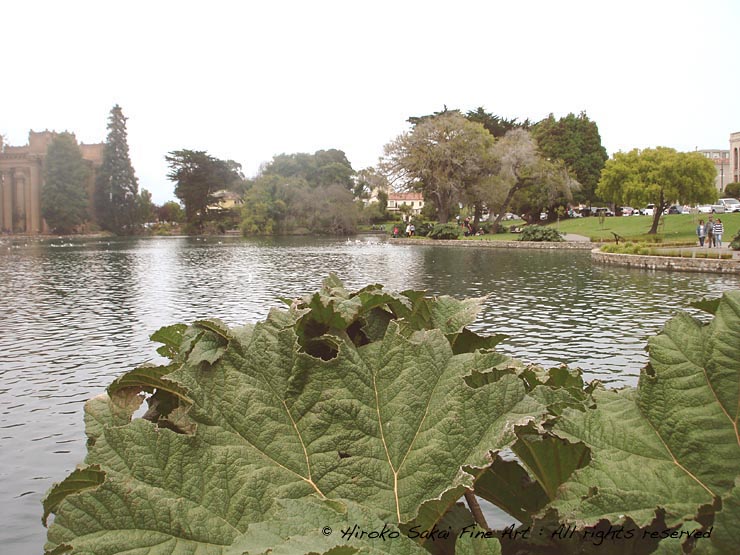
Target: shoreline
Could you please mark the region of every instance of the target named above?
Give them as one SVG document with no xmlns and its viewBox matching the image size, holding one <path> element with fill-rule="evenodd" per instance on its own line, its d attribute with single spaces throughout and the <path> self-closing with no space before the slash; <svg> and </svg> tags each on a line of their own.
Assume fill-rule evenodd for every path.
<svg viewBox="0 0 740 555">
<path fill-rule="evenodd" d="M 582 250 L 592 250 L 597 243 L 575 241 L 553 242 L 523 241 L 519 241 L 515 240 L 511 241 L 499 240 L 494 241 L 484 240 L 467 240 L 463 239 L 453 240 L 439 240 L 427 239 L 389 238 L 387 243 L 396 245 L 459 246 L 466 248 L 512 248 L 535 249 L 559 249 Z"/>
<path fill-rule="evenodd" d="M 589 250 L 593 261 L 601 264 L 612 265 L 646 270 L 677 271 L 704 273 L 736 274 L 740 275 L 740 258 L 724 259 L 686 258 L 666 256 L 606 253 L 600 251 L 600 243 L 570 241 L 558 242 L 493 241 L 447 240 L 435 240 L 399 238 L 387 240 L 391 245 L 444 246 L 456 246 L 466 248 L 510 248 L 552 250 Z"/>
</svg>

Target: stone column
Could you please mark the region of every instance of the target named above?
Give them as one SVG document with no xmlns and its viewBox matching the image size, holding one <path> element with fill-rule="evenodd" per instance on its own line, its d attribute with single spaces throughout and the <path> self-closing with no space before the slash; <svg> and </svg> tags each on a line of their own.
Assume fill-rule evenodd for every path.
<svg viewBox="0 0 740 555">
<path fill-rule="evenodd" d="M 16 201 L 15 206 L 19 219 L 22 220 L 22 231 L 27 234 L 28 230 L 26 212 L 26 201 L 27 195 L 25 175 L 22 170 L 16 169 L 15 178 L 15 189 Z M 21 220 L 17 223 L 21 224 Z"/>
<path fill-rule="evenodd" d="M 36 234 L 40 233 L 42 231 L 41 226 L 41 174 L 40 161 L 37 161 L 31 164 L 30 185 L 31 210 L 30 215 L 31 233 Z"/>
<path fill-rule="evenodd" d="M 12 233 L 13 229 L 12 212 L 13 211 L 12 204 L 12 184 L 13 184 L 11 171 L 6 171 L 3 176 L 3 192 L 2 190 L 3 198 L 3 215 L 2 219 L 3 221 L 2 228 Z"/>
</svg>

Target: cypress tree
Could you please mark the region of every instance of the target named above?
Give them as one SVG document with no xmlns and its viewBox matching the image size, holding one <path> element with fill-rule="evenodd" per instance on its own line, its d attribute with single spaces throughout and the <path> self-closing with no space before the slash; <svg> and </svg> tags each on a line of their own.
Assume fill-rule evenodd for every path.
<svg viewBox="0 0 740 555">
<path fill-rule="evenodd" d="M 50 228 L 57 233 L 70 233 L 87 219 L 87 193 L 85 187 L 85 183 L 88 177 L 88 168 L 83 159 L 74 135 L 65 132 L 56 135 L 48 147 L 44 171 L 44 182 L 41 194 L 41 206 L 42 214 Z"/>
<path fill-rule="evenodd" d="M 138 191 L 138 181 L 135 175 L 130 159 L 127 141 L 126 120 L 119 105 L 115 105 L 111 110 L 107 126 L 108 134 L 105 146 L 102 165 L 96 178 L 95 189 L 95 205 L 97 222 L 103 228 L 117 234 L 129 234 L 133 232 L 136 221 L 136 202 Z"/>
</svg>

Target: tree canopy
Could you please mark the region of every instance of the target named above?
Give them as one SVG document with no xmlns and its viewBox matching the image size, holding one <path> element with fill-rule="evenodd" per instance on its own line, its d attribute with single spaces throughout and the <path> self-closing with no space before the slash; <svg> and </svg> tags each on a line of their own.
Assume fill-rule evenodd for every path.
<svg viewBox="0 0 740 555">
<path fill-rule="evenodd" d="M 338 185 L 350 190 L 355 186 L 352 177 L 355 173 L 344 152 L 336 149 L 320 150 L 312 154 L 305 153 L 283 154 L 277 155 L 261 169 L 261 175 L 276 175 L 288 178 L 297 178 L 302 179 L 311 187 Z"/>
<path fill-rule="evenodd" d="M 467 112 L 466 117 L 468 120 L 482 124 L 494 137 L 498 138 L 502 137 L 510 130 L 518 128 L 528 129 L 533 125 L 528 118 L 520 123 L 516 122 L 518 118 L 510 119 L 504 118 L 485 111 L 483 107 L 478 108 Z"/>
<path fill-rule="evenodd" d="M 551 113 L 548 118 L 537 123 L 532 130 L 533 135 L 543 156 L 552 160 L 558 159 L 563 161 L 580 185 L 580 190 L 575 196 L 576 200 L 589 203 L 594 202 L 595 192 L 604 163 L 609 158 L 602 144 L 597 124 L 590 120 L 584 111 L 577 116 L 571 113 L 557 121 Z"/>
<path fill-rule="evenodd" d="M 570 176 L 561 163 L 547 160 L 539 154 L 536 143 L 530 132 L 523 129 L 513 129 L 495 144 L 491 150 L 495 172 L 487 179 L 481 182 L 477 194 L 497 216 L 492 227 L 497 229 L 502 218 L 515 202 L 523 212 L 538 213 L 543 208 L 547 208 L 560 198 L 564 203 L 572 198 L 572 193 L 579 186 Z"/>
<path fill-rule="evenodd" d="M 241 165 L 231 160 L 221 160 L 210 155 L 204 151 L 180 150 L 170 152 L 165 158 L 171 168 L 167 178 L 176 182 L 175 195 L 185 204 L 185 216 L 188 223 L 200 228 L 206 216 L 206 208 L 212 200 L 212 195 L 216 190 L 233 188 L 236 183 L 244 179 L 241 173 Z"/>
<path fill-rule="evenodd" d="M 299 233 L 342 234 L 353 233 L 357 222 L 357 211 L 351 190 L 355 185 L 353 178 L 355 173 L 342 150 L 331 149 L 318 151 L 312 155 L 304 153 L 282 154 L 274 157 L 272 161 L 264 166 L 258 176 L 249 182 L 242 210 L 242 232 L 246 235 L 281 234 Z"/>
<path fill-rule="evenodd" d="M 689 204 L 715 201 L 717 193 L 714 184 L 716 173 L 713 163 L 698 152 L 682 153 L 666 146 L 641 150 L 635 149 L 627 153 L 619 152 L 607 161 L 601 175 L 596 194 L 603 198 L 616 204 L 625 204 L 640 206 L 650 203 L 656 205 L 652 225 L 648 233 L 653 234 L 657 233 L 660 216 L 671 203 Z"/>
<path fill-rule="evenodd" d="M 50 228 L 56 233 L 70 233 L 87 219 L 88 195 L 86 189 L 86 183 L 90 170 L 83 158 L 74 135 L 66 132 L 55 135 L 48 148 L 45 163 L 45 170 L 44 181 L 41 196 L 41 206 L 42 214 Z"/>
<path fill-rule="evenodd" d="M 119 105 L 115 105 L 111 110 L 107 126 L 108 134 L 103 154 L 103 163 L 96 176 L 94 200 L 97 223 L 103 228 L 118 234 L 133 232 L 134 225 L 142 214 L 139 206 L 146 203 L 145 199 L 138 199 L 138 182 L 130 160 L 127 140 L 126 119 Z"/>
<path fill-rule="evenodd" d="M 446 223 L 455 204 L 467 198 L 470 190 L 490 173 L 490 150 L 495 138 L 480 124 L 469 121 L 456 110 L 429 117 L 422 118 L 411 131 L 402 134 L 384 148 L 385 157 L 380 165 L 392 184 L 407 190 L 421 191 L 427 201 L 435 205 L 440 223 Z"/>
</svg>

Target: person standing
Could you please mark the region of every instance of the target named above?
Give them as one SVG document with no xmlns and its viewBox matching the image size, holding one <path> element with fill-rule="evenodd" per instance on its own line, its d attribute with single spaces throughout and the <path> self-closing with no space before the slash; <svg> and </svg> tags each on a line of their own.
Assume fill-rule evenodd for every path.
<svg viewBox="0 0 740 555">
<path fill-rule="evenodd" d="M 713 229 L 713 235 L 715 246 L 720 247 L 722 246 L 723 225 L 720 218 L 717 218 L 714 224 Z"/>
<path fill-rule="evenodd" d="M 712 248 L 714 239 L 713 233 L 713 229 L 714 223 L 713 216 L 709 216 L 706 226 L 706 243 L 708 248 Z"/>
<path fill-rule="evenodd" d="M 706 227 L 703 219 L 700 219 L 698 224 L 696 232 L 699 239 L 700 248 L 704 246 L 704 244 L 706 236 Z"/>
</svg>

